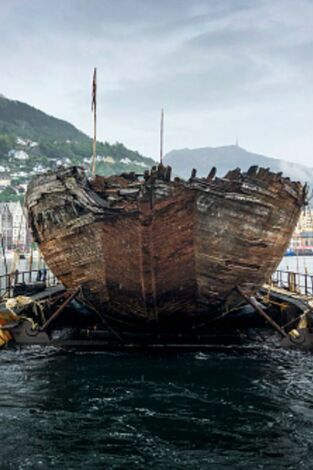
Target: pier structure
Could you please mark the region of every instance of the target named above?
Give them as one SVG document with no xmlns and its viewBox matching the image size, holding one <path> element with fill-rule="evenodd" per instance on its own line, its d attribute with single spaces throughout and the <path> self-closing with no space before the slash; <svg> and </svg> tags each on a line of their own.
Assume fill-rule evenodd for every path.
<svg viewBox="0 0 313 470">
<path fill-rule="evenodd" d="M 275 336 L 277 346 L 313 349 L 313 276 L 306 274 L 278 271 L 273 275 L 271 282 L 263 286 L 253 298 L 247 297 L 238 285 L 237 289 L 244 301 L 241 307 L 233 311 L 226 311 L 208 320 L 203 317 L 195 317 L 182 324 L 178 330 L 169 324 L 159 325 L 156 329 L 151 326 L 120 324 L 105 313 L 87 309 L 80 303 L 81 289 L 68 290 L 48 271 L 35 270 L 0 276 L 0 288 L 3 302 L 0 308 L 0 342 L 4 345 L 7 341 L 21 345 L 51 345 L 67 349 L 108 350 L 179 350 L 183 351 L 217 349 L 222 348 L 255 347 L 265 335 L 272 343 Z M 274 335 L 275 330 L 280 336 Z"/>
</svg>

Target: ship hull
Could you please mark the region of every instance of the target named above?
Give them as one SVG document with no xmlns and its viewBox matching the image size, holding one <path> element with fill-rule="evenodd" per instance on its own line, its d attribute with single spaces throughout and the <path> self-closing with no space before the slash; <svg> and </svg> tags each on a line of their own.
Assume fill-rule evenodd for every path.
<svg viewBox="0 0 313 470">
<path fill-rule="evenodd" d="M 51 172 L 36 179 L 29 186 L 26 201 L 32 232 L 49 267 L 67 288 L 81 288 L 83 300 L 98 311 L 150 321 L 198 313 L 208 314 L 234 308 L 242 301 L 235 287 L 240 286 L 247 295 L 253 295 L 269 278 L 286 250 L 305 198 L 305 191 L 301 185 L 262 169 L 243 174 L 238 171 L 231 172 L 224 178 L 192 179 L 188 182 L 177 180 L 171 182 L 164 168 L 159 168 L 142 180 L 126 177 L 98 178 L 90 183 L 80 169 L 74 167 Z"/>
</svg>

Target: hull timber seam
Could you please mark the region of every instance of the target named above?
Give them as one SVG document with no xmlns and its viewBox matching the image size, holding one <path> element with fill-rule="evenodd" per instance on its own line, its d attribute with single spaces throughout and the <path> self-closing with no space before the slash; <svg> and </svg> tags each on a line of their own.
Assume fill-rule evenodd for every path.
<svg viewBox="0 0 313 470">
<path fill-rule="evenodd" d="M 188 182 L 177 178 L 171 180 L 171 168 L 160 165 L 141 176 L 132 173 L 109 177 L 98 177 L 89 181 L 80 167 L 63 168 L 35 178 L 29 186 L 26 197 L 26 205 L 34 238 L 41 250 L 49 267 L 67 288 L 81 287 L 85 297 L 98 311 L 108 310 L 114 315 L 122 315 L 154 322 L 177 315 L 190 315 L 202 310 L 209 315 L 211 311 L 232 308 L 242 301 L 235 287 L 239 284 L 247 295 L 253 295 L 268 279 L 277 266 L 288 244 L 306 198 L 306 187 L 263 168 L 251 167 L 245 174 L 238 169 L 228 172 L 224 178 L 216 178 L 212 170 L 208 178 L 196 178 L 195 171 Z"/>
</svg>

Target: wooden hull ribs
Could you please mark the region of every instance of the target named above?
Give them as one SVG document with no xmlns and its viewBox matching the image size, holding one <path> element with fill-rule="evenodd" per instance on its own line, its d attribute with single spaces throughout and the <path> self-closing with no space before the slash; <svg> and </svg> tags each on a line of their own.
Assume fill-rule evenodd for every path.
<svg viewBox="0 0 313 470">
<path fill-rule="evenodd" d="M 252 167 L 244 174 L 238 169 L 230 172 L 223 178 L 214 177 L 214 171 L 206 178 L 197 178 L 194 171 L 189 181 L 170 178 L 170 168 L 159 165 L 142 177 L 131 174 L 108 177 L 97 177 L 90 182 L 80 167 L 63 168 L 37 177 L 29 185 L 26 201 L 31 229 L 48 266 L 67 288 L 75 289 L 80 286 L 85 301 L 100 312 L 106 310 L 114 314 L 155 321 L 175 315 L 191 315 L 198 312 L 222 311 L 236 306 L 241 300 L 236 289 L 237 284 L 247 295 L 253 295 L 275 270 L 288 245 L 306 197 L 306 187 L 262 168 Z"/>
</svg>

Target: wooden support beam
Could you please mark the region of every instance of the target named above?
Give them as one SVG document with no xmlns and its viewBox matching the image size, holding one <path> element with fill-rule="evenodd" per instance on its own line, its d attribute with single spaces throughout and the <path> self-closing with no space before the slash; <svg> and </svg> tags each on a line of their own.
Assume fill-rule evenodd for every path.
<svg viewBox="0 0 313 470">
<path fill-rule="evenodd" d="M 64 309 L 76 296 L 79 292 L 80 291 L 80 287 L 78 287 L 62 304 L 56 311 L 56 312 L 52 314 L 52 315 L 44 324 L 40 329 L 40 331 L 42 331 L 46 330 L 49 325 L 57 318 Z"/>
<path fill-rule="evenodd" d="M 280 335 L 284 337 L 288 337 L 288 334 L 261 308 L 258 304 L 254 298 L 247 296 L 239 286 L 236 286 L 236 289 L 241 296 L 247 301 L 262 318 L 266 321 L 271 324 L 271 325 Z"/>
</svg>

